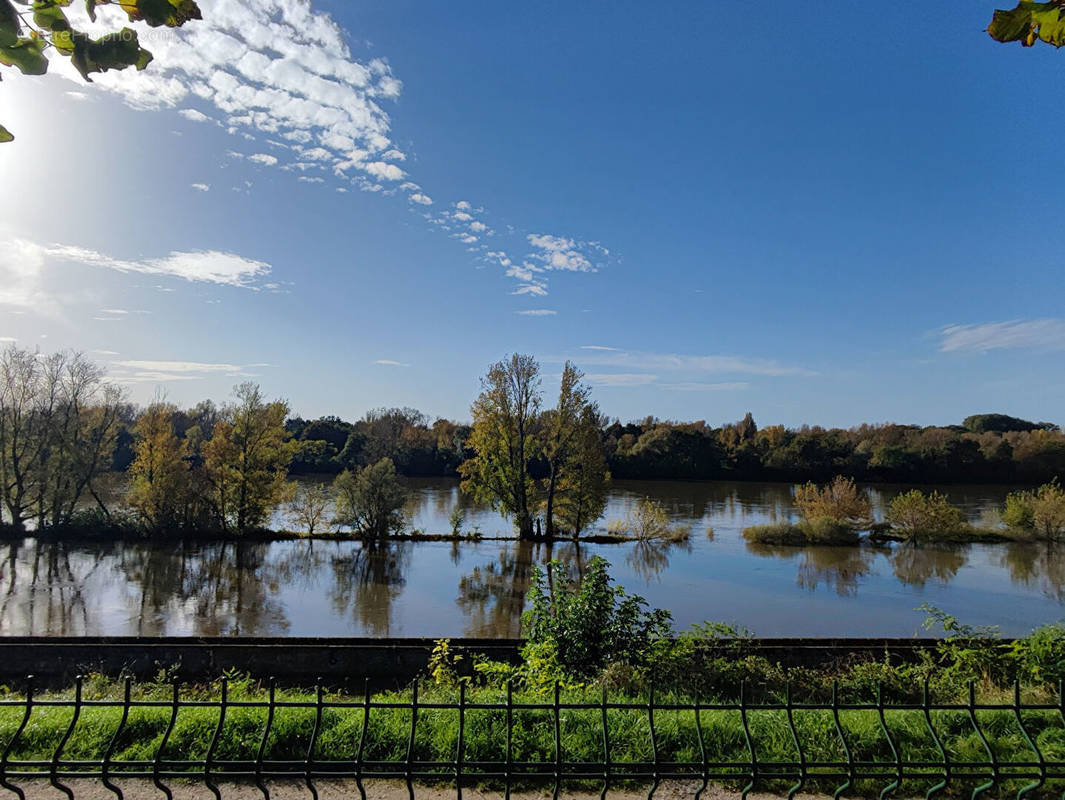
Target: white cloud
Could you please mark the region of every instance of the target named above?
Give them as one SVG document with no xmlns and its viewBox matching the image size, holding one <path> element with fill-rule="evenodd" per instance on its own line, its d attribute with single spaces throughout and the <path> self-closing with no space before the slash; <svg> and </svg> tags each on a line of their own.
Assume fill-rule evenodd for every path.
<svg viewBox="0 0 1065 800">
<path fill-rule="evenodd" d="M 217 251 L 175 251 L 164 257 L 139 260 L 123 260 L 86 248 L 61 244 L 40 245 L 22 240 L 0 242 L 0 273 L 5 268 L 17 274 L 20 270 L 25 277 L 38 274 L 45 261 L 51 260 L 80 264 L 119 271 L 171 276 L 189 281 L 253 288 L 257 280 L 269 274 L 271 269 L 269 264 L 230 253 Z M 29 290 L 19 287 L 16 279 L 14 289 L 10 286 L 0 289 L 0 303 L 4 302 L 5 288 L 10 292 L 16 290 L 24 294 Z"/>
<path fill-rule="evenodd" d="M 4 336 L 0 338 L 0 342 L 5 343 L 13 343 L 17 341 L 17 339 L 13 337 Z"/>
<path fill-rule="evenodd" d="M 206 192 L 210 191 L 210 185 L 203 183 L 193 183 L 190 187 L 202 192 Z"/>
<path fill-rule="evenodd" d="M 746 374 L 776 377 L 787 376 L 811 376 L 817 374 L 809 369 L 780 364 L 774 360 L 723 355 L 696 355 L 642 352 L 628 352 L 591 346 L 586 348 L 587 352 L 579 359 L 583 363 L 601 366 L 612 366 L 646 370 L 712 374 Z M 566 358 L 553 356 L 542 359 L 550 363 L 562 363 Z"/>
<path fill-rule="evenodd" d="M 520 315 L 531 316 L 553 316 L 557 314 L 557 311 L 548 309 L 532 309 L 530 310 L 525 310 L 514 312 Z"/>
<path fill-rule="evenodd" d="M 725 382 L 711 383 L 689 382 L 684 382 L 680 383 L 662 384 L 661 387 L 668 390 L 685 391 L 731 391 L 747 389 L 751 385 L 747 382 Z"/>
<path fill-rule="evenodd" d="M 535 297 L 539 297 L 546 296 L 548 293 L 546 289 L 543 285 L 534 283 L 528 283 L 520 286 L 511 293 L 514 295 L 527 295 Z"/>
<path fill-rule="evenodd" d="M 296 179 L 300 182 L 309 183 L 320 183 L 325 182 L 323 178 L 315 176 L 301 176 Z"/>
<path fill-rule="evenodd" d="M 257 153 L 246 157 L 251 161 L 266 166 L 275 166 L 278 162 L 278 158 L 269 154 Z"/>
<path fill-rule="evenodd" d="M 617 348 L 605 346 L 593 345 L 587 345 L 585 346 L 581 346 L 580 349 L 585 350 L 599 351 L 612 352 L 619 352 L 621 351 Z"/>
<path fill-rule="evenodd" d="M 237 377 L 254 377 L 256 373 L 248 372 L 250 368 L 270 366 L 264 363 L 237 365 L 225 363 L 161 360 L 120 360 L 111 362 L 108 374 L 111 379 L 118 383 L 128 384 L 202 380 L 214 376 Z M 99 351 L 103 353 L 110 351 Z"/>
<path fill-rule="evenodd" d="M 410 364 L 389 359 L 380 359 L 373 362 L 373 363 L 378 365 L 400 367 L 409 367 Z"/>
<path fill-rule="evenodd" d="M 101 309 L 100 313 L 108 314 L 113 315 L 125 315 L 129 314 L 129 311 L 124 309 Z"/>
<path fill-rule="evenodd" d="M 210 121 L 210 117 L 209 117 L 198 110 L 189 108 L 180 110 L 179 114 L 189 120 L 195 122 L 205 122 Z"/>
<path fill-rule="evenodd" d="M 71 90 L 64 93 L 69 97 L 78 101 L 84 101 L 89 99 L 89 95 L 84 92 Z"/>
<path fill-rule="evenodd" d="M 653 374 L 641 373 L 589 373 L 584 376 L 586 381 L 593 386 L 606 387 L 626 387 L 651 385 L 657 380 L 657 376 Z"/>
<path fill-rule="evenodd" d="M 276 153 L 232 154 L 256 164 L 303 171 L 315 166 L 328 170 L 335 178 L 369 192 L 388 194 L 389 184 L 409 179 L 399 164 L 411 161 L 393 141 L 392 124 L 387 108 L 403 88 L 386 59 L 369 55 L 364 47 L 353 51 L 348 41 L 358 41 L 308 0 L 214 0 L 201 21 L 160 33 L 137 22 L 155 56 L 150 68 L 141 72 L 108 72 L 95 77 L 91 86 L 120 95 L 131 107 L 145 109 L 174 108 L 191 122 L 216 121 L 226 131 L 255 142 L 276 144 Z M 597 244 L 537 232 L 520 245 L 533 248 L 527 259 L 546 271 L 595 272 L 608 251 Z M 83 5 L 74 4 L 66 10 L 75 26 L 95 35 L 129 24 L 122 10 L 109 5 L 98 7 L 99 23 L 89 23 Z M 470 234 L 487 234 L 493 230 L 489 220 L 473 220 L 484 211 L 467 200 L 457 200 L 448 219 L 468 223 Z M 55 59 L 53 71 L 77 83 L 79 92 L 86 85 L 66 59 Z M 546 295 L 546 282 L 520 279 L 519 293 Z M 411 202 L 429 206 L 431 197 L 420 188 L 406 188 Z M 504 226 L 508 234 L 516 234 L 515 228 Z"/>
<path fill-rule="evenodd" d="M 1065 350 L 1065 319 L 1046 318 L 1034 320 L 1017 320 L 1005 322 L 967 325 L 948 325 L 939 331 L 942 338 L 940 350 L 944 352 L 963 351 L 985 352 L 996 349 Z"/>
</svg>

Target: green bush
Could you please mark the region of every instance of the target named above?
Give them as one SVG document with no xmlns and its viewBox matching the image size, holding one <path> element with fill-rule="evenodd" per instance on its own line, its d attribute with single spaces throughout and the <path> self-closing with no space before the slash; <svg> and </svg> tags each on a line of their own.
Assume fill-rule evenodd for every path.
<svg viewBox="0 0 1065 800">
<path fill-rule="evenodd" d="M 777 522 L 760 525 L 750 526 L 743 529 L 742 534 L 747 541 L 766 544 L 799 545 L 805 544 L 807 541 L 805 532 L 796 524 L 789 522 Z"/>
<path fill-rule="evenodd" d="M 1042 485 L 1035 492 L 1029 491 L 1014 492 L 1007 496 L 1005 507 L 1001 516 L 1003 521 L 1014 535 L 1052 540 L 1057 540 L 1065 537 L 1065 491 L 1055 479 L 1050 483 Z"/>
<path fill-rule="evenodd" d="M 921 538 L 936 539 L 946 539 L 955 538 L 967 532 L 969 527 L 964 516 L 960 510 L 950 504 L 946 497 L 937 491 L 926 494 L 917 488 L 898 495 L 890 502 L 885 520 L 891 525 L 893 530 L 903 535 L 906 539 L 916 541 Z"/>
<path fill-rule="evenodd" d="M 571 684 L 595 679 L 609 663 L 627 665 L 638 671 L 648 670 L 654 665 L 658 651 L 669 642 L 672 635 L 671 615 L 662 609 L 647 610 L 644 598 L 626 593 L 621 587 L 611 586 L 607 560 L 597 556 L 590 560 L 579 585 L 569 577 L 558 562 L 550 563 L 551 587 L 546 572 L 538 566 L 534 570 L 532 584 L 528 596 L 528 609 L 523 616 L 523 631 L 529 641 L 523 653 L 525 660 L 535 662 L 526 676 L 536 679 L 561 677 Z"/>
</svg>

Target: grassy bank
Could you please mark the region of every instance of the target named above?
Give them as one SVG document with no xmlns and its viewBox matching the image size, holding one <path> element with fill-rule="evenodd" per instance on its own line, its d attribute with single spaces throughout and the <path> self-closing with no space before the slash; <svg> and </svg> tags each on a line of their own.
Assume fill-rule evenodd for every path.
<svg viewBox="0 0 1065 800">
<path fill-rule="evenodd" d="M 660 761 L 693 764 L 701 762 L 700 735 L 709 761 L 749 763 L 750 758 L 739 710 L 702 710 L 657 711 L 654 718 L 655 752 L 646 708 L 607 710 L 612 764 Z M 329 692 L 326 702 L 352 702 L 353 708 L 325 708 L 313 757 L 320 762 L 355 760 L 363 741 L 363 761 L 404 762 L 411 733 L 411 708 L 372 708 L 364 732 L 362 698 Z M 277 709 L 264 750 L 266 760 L 304 760 L 315 724 L 315 693 L 298 690 L 278 691 L 277 701 L 306 703 L 309 707 Z M 134 708 L 113 747 L 117 775 L 122 761 L 155 760 L 170 720 L 169 708 Z M 604 756 L 601 709 L 564 709 L 560 716 L 561 758 L 567 762 L 601 762 Z M 219 761 L 254 761 L 268 720 L 266 708 L 229 708 L 214 756 Z M 61 756 L 67 760 L 102 760 L 122 720 L 119 708 L 84 708 Z M 519 708 L 513 712 L 512 757 L 515 761 L 550 763 L 556 758 L 552 710 Z M 452 762 L 458 749 L 458 710 L 420 709 L 412 753 L 417 762 Z M 162 756 L 171 759 L 205 759 L 220 718 L 217 706 L 181 709 Z M 70 708 L 39 707 L 10 752 L 11 759 L 51 760 L 74 716 Z M 500 709 L 466 711 L 462 756 L 468 762 L 506 760 L 506 712 Z M 895 757 L 876 710 L 840 711 L 840 725 L 854 759 L 884 763 L 889 772 Z M 747 716 L 758 762 L 792 762 L 799 758 L 785 710 L 751 710 Z M 798 710 L 793 713 L 796 733 L 807 761 L 840 761 L 846 758 L 831 710 Z M 920 709 L 886 711 L 885 723 L 894 744 L 908 761 L 941 762 L 940 751 Z M 951 760 L 988 762 L 987 752 L 966 711 L 931 711 L 931 725 Z M 1033 760 L 1035 756 L 1012 711 L 977 711 L 980 727 L 997 759 L 1004 762 Z M 1030 711 L 1022 714 L 1025 727 L 1047 761 L 1065 761 L 1065 728 L 1057 711 Z M 268 700 L 264 687 L 246 680 L 230 681 L 229 699 L 240 702 Z M 96 676 L 85 686 L 84 699 L 121 699 L 121 685 Z M 7 746 L 22 720 L 21 708 L 0 708 L 0 745 Z M 503 704 L 506 692 L 490 687 L 473 687 L 466 693 L 467 704 Z M 421 703 L 458 703 L 456 688 L 427 686 L 420 693 Z M 597 689 L 575 689 L 561 692 L 562 704 L 598 704 L 603 697 Z M 183 700 L 218 701 L 219 685 L 185 686 Z M 152 684 L 135 688 L 134 699 L 170 701 L 170 687 Z M 373 703 L 411 703 L 410 691 L 375 695 Z M 1026 702 L 1056 702 L 1057 695 L 1034 689 L 1025 691 Z M 514 704 L 544 704 L 544 694 L 518 691 Z M 647 696 L 622 694 L 610 697 L 610 703 L 646 704 Z M 1012 696 L 991 690 L 981 693 L 983 702 L 1012 702 Z M 659 693 L 659 703 L 688 699 L 681 694 Z M 68 691 L 40 697 L 44 699 L 70 698 Z"/>
</svg>

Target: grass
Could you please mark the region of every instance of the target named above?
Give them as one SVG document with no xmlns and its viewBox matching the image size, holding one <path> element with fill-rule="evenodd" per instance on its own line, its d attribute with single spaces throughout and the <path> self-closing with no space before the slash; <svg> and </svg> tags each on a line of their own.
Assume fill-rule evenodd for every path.
<svg viewBox="0 0 1065 800">
<path fill-rule="evenodd" d="M 746 764 L 750 761 L 738 710 L 705 710 L 697 725 L 694 710 L 662 711 L 655 714 L 655 733 L 659 762 L 700 762 L 699 728 L 710 760 Z M 410 708 L 373 708 L 365 732 L 365 761 L 404 762 L 412 725 Z M 154 760 L 170 717 L 169 708 L 133 708 L 113 755 L 118 775 L 123 761 Z M 610 758 L 616 764 L 653 761 L 651 734 L 646 709 L 609 709 Z M 73 717 L 70 708 L 37 707 L 10 755 L 13 760 L 51 759 Z M 265 708 L 229 708 L 214 758 L 221 760 L 254 760 L 262 741 L 267 713 Z M 362 708 L 326 708 L 314 755 L 321 762 L 355 759 L 362 733 Z M 85 708 L 61 756 L 67 760 L 101 760 L 120 723 L 119 708 Z M 458 747 L 458 711 L 421 709 L 412 753 L 417 761 L 452 762 Z M 562 758 L 568 762 L 602 762 L 603 746 L 600 710 L 563 710 L 560 719 Z M 278 708 L 265 749 L 265 759 L 303 761 L 313 731 L 314 708 Z M 164 754 L 169 759 L 204 759 L 220 717 L 217 707 L 182 708 Z M 513 760 L 551 763 L 555 756 L 552 711 L 542 709 L 514 710 Z M 840 711 L 840 722 L 855 759 L 883 763 L 888 774 L 894 758 L 876 712 L 871 710 Z M 505 760 L 505 711 L 467 710 L 463 753 L 466 762 Z M 795 724 L 807 761 L 839 761 L 845 758 L 830 710 L 795 710 Z M 798 759 L 784 710 L 750 710 L 751 731 L 759 763 Z M 903 759 L 939 762 L 940 756 L 920 710 L 886 711 L 886 724 Z M 951 759 L 987 762 L 984 746 L 964 711 L 933 711 L 931 720 Z M 997 758 L 1003 762 L 1035 759 L 1011 711 L 977 711 L 980 724 Z M 1028 711 L 1022 719 L 1048 761 L 1065 761 L 1065 728 L 1058 712 Z M 22 719 L 22 707 L 0 707 L 0 748 L 8 745 Z M 86 684 L 85 699 L 120 699 L 120 684 L 95 676 Z M 267 699 L 263 687 L 246 680 L 231 683 L 230 699 L 240 701 Z M 421 692 L 420 703 L 455 703 L 457 689 L 430 685 Z M 498 688 L 469 688 L 468 703 L 504 703 L 506 694 Z M 580 689 L 562 692 L 562 703 L 599 703 L 600 691 Z M 183 700 L 218 700 L 217 684 L 184 688 Z M 170 700 L 169 686 L 138 686 L 133 697 L 140 700 Z M 278 701 L 314 703 L 314 692 L 286 689 L 277 693 Z M 374 702 L 410 703 L 410 691 L 375 694 Z M 515 693 L 515 703 L 543 703 L 551 700 L 542 694 Z M 1002 690 L 988 690 L 982 701 L 1009 701 Z M 647 698 L 620 694 L 609 701 L 646 703 Z M 330 693 L 326 700 L 360 703 L 361 699 Z M 1050 697 L 1029 689 L 1025 700 L 1046 702 Z M 71 698 L 71 691 L 41 695 L 41 699 Z M 21 695 L 5 694 L 0 699 L 17 700 Z M 670 696 L 659 696 L 659 703 L 671 703 Z"/>
</svg>

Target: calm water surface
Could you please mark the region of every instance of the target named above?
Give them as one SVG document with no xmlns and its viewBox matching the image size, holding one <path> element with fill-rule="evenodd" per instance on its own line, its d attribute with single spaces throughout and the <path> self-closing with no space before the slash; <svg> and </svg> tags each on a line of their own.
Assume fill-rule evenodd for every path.
<svg viewBox="0 0 1065 800">
<path fill-rule="evenodd" d="M 693 526 L 688 546 L 536 544 L 496 541 L 463 543 L 405 542 L 369 547 L 349 542 L 204 543 L 200 542 L 53 544 L 32 539 L 0 546 L 0 633 L 50 635 L 294 635 L 515 636 L 533 565 L 557 558 L 576 576 L 596 553 L 610 560 L 618 583 L 671 611 L 679 628 L 707 619 L 739 623 L 764 636 L 823 635 L 907 636 L 924 633 L 916 606 L 930 602 L 970 623 L 1000 625 L 1004 634 L 1022 633 L 1043 622 L 1065 618 L 1065 549 L 1025 545 L 971 545 L 958 548 L 778 547 L 748 545 L 740 533 L 745 526 L 790 517 L 790 486 L 748 483 L 617 482 L 601 525 L 624 516 L 642 495 L 664 502 L 677 522 Z M 429 533 L 447 532 L 452 508 L 463 503 L 466 529 L 499 536 L 511 533 L 506 520 L 461 498 L 454 480 L 417 481 L 409 512 L 414 526 Z M 1003 501 L 1007 487 L 945 488 L 945 493 L 974 519 Z M 878 486 L 870 491 L 879 512 L 899 489 Z"/>
</svg>

